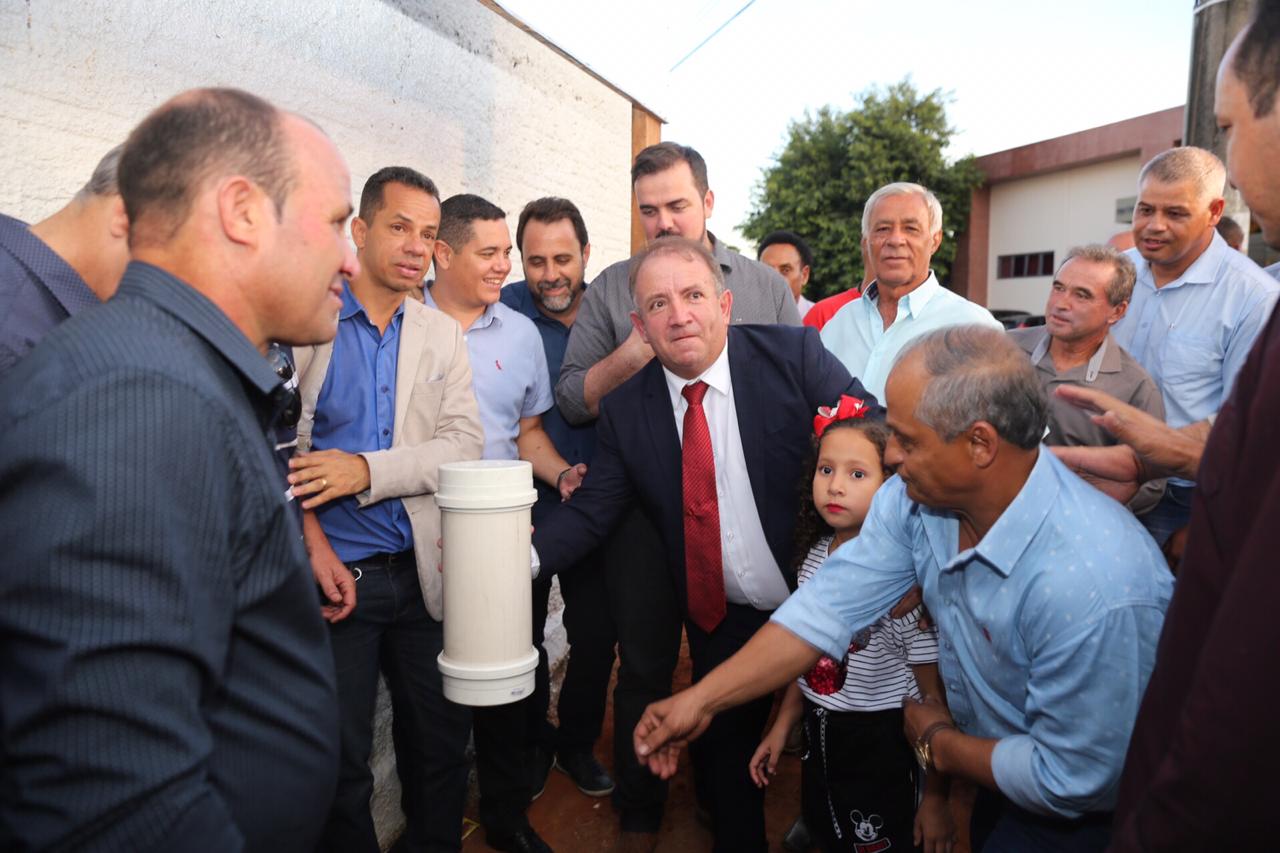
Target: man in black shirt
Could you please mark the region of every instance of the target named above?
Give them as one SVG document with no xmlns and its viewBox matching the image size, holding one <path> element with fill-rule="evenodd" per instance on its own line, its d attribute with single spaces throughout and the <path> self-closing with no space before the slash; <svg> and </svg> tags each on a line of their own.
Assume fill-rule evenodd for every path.
<svg viewBox="0 0 1280 853">
<path fill-rule="evenodd" d="M 272 424 L 285 401 L 280 381 L 264 357 L 269 341 L 306 345 L 332 339 L 342 278 L 358 266 L 342 228 L 351 211 L 348 171 L 334 146 L 317 127 L 242 91 L 212 88 L 183 93 L 153 112 L 129 137 L 118 168 L 133 257 L 114 299 L 63 322 L 0 385 L 0 673 L 0 849 L 311 850 L 335 789 L 338 737 L 333 661 L 284 473 L 273 456 Z"/>
</svg>

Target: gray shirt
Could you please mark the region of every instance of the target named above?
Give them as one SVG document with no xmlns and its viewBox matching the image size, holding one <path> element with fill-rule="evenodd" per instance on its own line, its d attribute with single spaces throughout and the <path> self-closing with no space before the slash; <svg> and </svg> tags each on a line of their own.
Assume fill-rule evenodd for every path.
<svg viewBox="0 0 1280 853">
<path fill-rule="evenodd" d="M 593 419 L 584 397 L 585 377 L 590 368 L 617 349 L 632 332 L 630 315 L 634 308 L 628 282 L 630 259 L 608 266 L 587 288 L 572 328 L 555 392 L 556 400 L 565 419 L 574 425 Z M 784 279 L 772 268 L 730 250 L 709 233 L 714 255 L 723 272 L 727 289 L 733 293 L 732 324 L 774 324 L 801 325 L 793 295 Z"/>
<path fill-rule="evenodd" d="M 1094 423 L 1089 412 L 1055 396 L 1052 390 L 1059 384 L 1069 384 L 1092 388 L 1106 393 L 1163 421 L 1165 414 L 1162 394 L 1149 373 L 1119 345 L 1109 333 L 1088 363 L 1059 372 L 1049 352 L 1050 337 L 1046 326 L 1010 330 L 1009 335 L 1031 358 L 1041 385 L 1048 397 L 1049 411 L 1049 431 L 1044 443 L 1051 446 L 1111 446 L 1118 442 L 1106 429 Z M 1164 493 L 1165 480 L 1148 482 L 1129 503 L 1129 508 L 1137 514 L 1149 511 Z"/>
</svg>

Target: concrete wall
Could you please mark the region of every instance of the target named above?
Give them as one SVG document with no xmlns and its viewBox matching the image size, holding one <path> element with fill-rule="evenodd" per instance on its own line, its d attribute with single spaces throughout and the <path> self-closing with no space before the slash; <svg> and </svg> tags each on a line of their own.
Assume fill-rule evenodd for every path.
<svg viewBox="0 0 1280 853">
<path fill-rule="evenodd" d="M 1114 160 L 996 184 L 990 188 L 990 223 L 987 276 L 987 305 L 992 308 L 1015 309 L 1043 313 L 1052 277 L 997 278 L 998 256 L 1049 251 L 1055 252 L 1055 264 L 1060 263 L 1069 248 L 1080 243 L 1104 242 L 1112 235 L 1128 227 L 1116 221 L 1116 200 L 1135 196 L 1137 173 L 1143 163 L 1137 155 Z"/>
<path fill-rule="evenodd" d="M 318 122 L 333 138 L 349 163 L 355 195 L 371 172 L 391 163 L 413 166 L 433 177 L 445 195 L 466 191 L 482 194 L 507 210 L 513 232 L 519 209 L 530 199 L 546 194 L 566 195 L 582 208 L 592 238 L 594 271 L 629 255 L 632 103 L 475 0 L 354 0 L 318 4 L 294 0 L 170 3 L 157 0 L 0 0 L 0 208 L 32 222 L 56 210 L 85 181 L 98 158 L 159 102 L 178 91 L 203 84 L 245 87 Z"/>
<path fill-rule="evenodd" d="M 318 4 L 294 0 L 170 3 L 157 0 L 0 0 L 0 210 L 33 222 L 55 211 L 84 183 L 98 159 L 160 101 L 193 86 L 240 86 L 309 117 L 326 129 L 348 161 L 356 200 L 367 176 L 386 164 L 410 165 L 432 176 L 445 196 L 464 191 L 482 194 L 507 210 L 513 234 L 519 210 L 531 198 L 552 194 L 568 197 L 582 209 L 593 243 L 593 271 L 630 255 L 632 102 L 476 0 L 354 0 Z M 389 713 L 385 694 L 380 697 L 374 767 L 379 782 L 374 807 L 384 845 L 400 831 L 399 796 L 389 744 Z M 558 605 L 548 620 L 549 651 L 554 662 L 565 655 Z M 511 278 L 523 277 L 517 261 Z"/>
</svg>

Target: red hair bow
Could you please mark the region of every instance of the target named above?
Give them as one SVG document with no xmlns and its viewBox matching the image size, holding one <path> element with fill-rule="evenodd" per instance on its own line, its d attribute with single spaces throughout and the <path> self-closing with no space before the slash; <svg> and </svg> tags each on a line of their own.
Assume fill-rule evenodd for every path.
<svg viewBox="0 0 1280 853">
<path fill-rule="evenodd" d="M 861 399 L 847 395 L 842 395 L 837 405 L 832 407 L 818 407 L 814 422 L 814 434 L 820 438 L 828 427 L 833 423 L 840 420 L 865 417 L 870 407 Z"/>
</svg>

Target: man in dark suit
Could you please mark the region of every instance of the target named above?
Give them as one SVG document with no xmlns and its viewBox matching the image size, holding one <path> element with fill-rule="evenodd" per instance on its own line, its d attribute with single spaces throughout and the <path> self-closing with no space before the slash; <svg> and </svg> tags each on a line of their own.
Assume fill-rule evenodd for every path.
<svg viewBox="0 0 1280 853">
<path fill-rule="evenodd" d="M 536 528 L 534 542 L 544 566 L 553 570 L 573 564 L 607 536 L 635 500 L 657 527 L 684 611 L 695 678 L 700 678 L 742 646 L 796 586 L 792 541 L 797 498 L 816 408 L 837 403 L 842 393 L 873 401 L 809 329 L 777 326 L 730 326 L 733 293 L 725 290 L 720 268 L 704 245 L 684 238 L 663 238 L 634 257 L 629 280 L 636 308 L 631 319 L 657 358 L 603 400 L 600 412 L 597 455 L 580 491 Z M 712 817 L 716 851 L 766 850 L 761 791 L 751 783 L 746 769 L 770 710 L 771 698 L 764 698 L 718 718 L 694 752 L 698 799 Z M 625 834 L 652 847 L 656 838 Z"/>
</svg>

